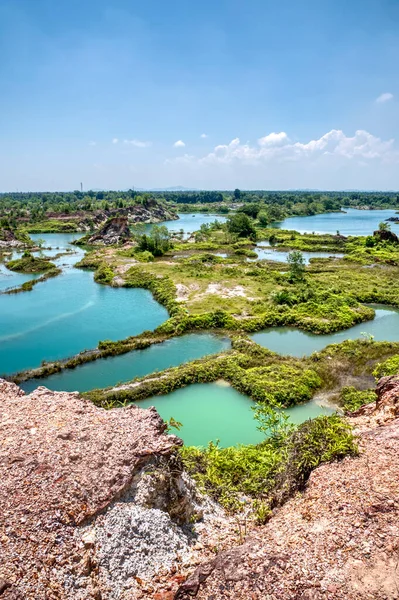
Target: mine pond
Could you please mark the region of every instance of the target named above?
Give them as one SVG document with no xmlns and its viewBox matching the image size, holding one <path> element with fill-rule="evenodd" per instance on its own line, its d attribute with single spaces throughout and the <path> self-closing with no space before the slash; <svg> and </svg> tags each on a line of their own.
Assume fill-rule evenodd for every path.
<svg viewBox="0 0 399 600">
<path fill-rule="evenodd" d="M 92 271 L 78 269 L 73 266 L 85 253 L 70 243 L 81 234 L 38 234 L 31 237 L 37 241 L 41 238 L 45 256 L 62 255 L 54 261 L 62 270 L 62 274 L 37 285 L 30 293 L 8 294 L 0 293 L 0 373 L 9 374 L 37 367 L 44 361 L 60 360 L 97 346 L 100 339 L 117 340 L 153 330 L 169 318 L 167 311 L 144 289 L 114 288 L 95 284 Z M 253 418 L 252 401 L 222 381 L 208 384 L 193 384 L 162 396 L 151 397 L 139 403 L 143 407 L 155 405 L 163 418 L 173 418 L 183 423 L 181 435 L 187 444 L 204 445 L 211 440 L 219 440 L 222 446 L 244 443 L 257 443 L 262 437 Z M 111 386 L 227 350 L 231 347 L 230 339 L 208 332 L 183 335 L 143 349 L 86 363 L 73 369 L 67 369 L 45 378 L 25 381 L 22 386 L 28 393 L 41 384 L 53 390 L 83 391 Z M 330 344 L 371 334 L 376 340 L 399 341 L 399 310 L 388 306 L 374 306 L 376 319 L 333 334 L 316 335 L 291 327 L 274 327 L 252 334 L 252 339 L 259 344 L 281 354 L 303 357 L 321 349 Z M 378 228 L 378 224 L 396 213 L 392 210 L 363 210 L 349 209 L 344 213 L 331 213 L 307 217 L 292 217 L 278 224 L 280 228 L 308 232 L 353 235 L 368 235 Z M 226 218 L 207 214 L 182 214 L 180 220 L 165 223 L 171 231 L 183 231 L 188 235 L 205 223 Z M 320 414 L 328 414 L 333 409 L 313 401 L 286 410 L 292 420 L 297 423 Z M 35 276 L 12 273 L 0 264 L 0 292 L 12 286 L 18 286 Z M 259 241 L 258 259 L 285 261 L 288 253 L 272 249 Z M 308 252 L 304 259 L 333 256 L 327 253 Z M 391 230 L 399 228 L 395 223 Z"/>
</svg>

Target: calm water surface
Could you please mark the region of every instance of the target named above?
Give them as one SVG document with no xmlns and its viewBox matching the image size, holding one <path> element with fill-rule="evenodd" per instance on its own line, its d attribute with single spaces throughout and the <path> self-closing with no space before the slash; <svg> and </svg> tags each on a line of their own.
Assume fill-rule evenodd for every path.
<svg viewBox="0 0 399 600">
<path fill-rule="evenodd" d="M 211 334 L 192 334 L 168 340 L 160 344 L 156 344 L 143 350 L 134 351 L 121 355 L 98 360 L 91 363 L 87 363 L 72 370 L 66 370 L 46 378 L 24 382 L 21 386 L 26 392 L 30 392 L 38 386 L 43 385 L 53 390 L 78 391 L 85 391 L 95 388 L 104 388 L 158 371 L 209 355 L 221 352 L 230 348 L 231 344 L 228 338 L 216 336 Z"/>
<path fill-rule="evenodd" d="M 265 437 L 257 429 L 257 423 L 253 417 L 253 412 L 250 407 L 255 405 L 249 398 L 222 382 L 205 384 L 194 384 L 177 390 L 167 395 L 153 397 L 137 403 L 141 407 L 155 406 L 162 418 L 166 420 L 172 417 L 184 425 L 177 434 L 183 439 L 186 445 L 206 446 L 209 441 L 220 440 L 220 445 L 224 447 L 240 444 L 252 444 L 259 443 Z M 286 411 L 290 416 L 293 423 L 299 423 L 322 414 L 330 414 L 334 411 L 330 408 L 319 406 L 314 401 L 303 405 L 294 407 Z"/>
<path fill-rule="evenodd" d="M 55 278 L 39 284 L 30 292 L 13 295 L 0 295 L 0 373 L 9 373 L 38 366 L 44 360 L 53 360 L 67 357 L 83 350 L 95 347 L 100 339 L 118 340 L 131 335 L 136 335 L 147 329 L 152 330 L 168 318 L 167 311 L 154 300 L 150 292 L 140 289 L 111 288 L 94 283 L 92 272 L 73 268 L 71 264 L 79 260 L 79 253 L 73 257 L 62 257 L 58 260 L 67 264 L 62 274 Z M 46 246 L 67 247 L 71 234 L 47 234 L 38 236 L 44 238 Z"/>
<path fill-rule="evenodd" d="M 378 228 L 379 223 L 393 216 L 398 217 L 397 211 L 393 210 L 361 210 L 345 208 L 346 213 L 328 213 L 319 215 L 299 217 L 290 217 L 279 223 L 275 223 L 274 226 L 288 230 L 295 230 L 301 233 L 323 233 L 336 234 L 337 230 L 343 235 L 362 236 L 370 235 Z M 390 223 L 394 232 L 399 233 L 399 225 L 394 223 Z"/>
<path fill-rule="evenodd" d="M 282 251 L 268 247 L 267 248 L 259 247 L 255 247 L 254 250 L 258 255 L 258 258 L 254 259 L 247 259 L 251 261 L 262 260 L 270 260 L 280 262 L 287 262 L 287 258 L 290 251 Z M 305 264 L 309 264 L 310 258 L 328 258 L 332 257 L 341 258 L 345 255 L 341 254 L 324 252 L 307 252 L 303 251 L 302 255 L 305 261 Z"/>
<path fill-rule="evenodd" d="M 199 230 L 202 224 L 210 224 L 217 220 L 222 223 L 226 221 L 226 217 L 221 215 L 201 213 L 178 213 L 179 219 L 177 220 L 167 221 L 157 224 L 159 225 L 163 225 L 167 227 L 170 232 L 178 232 L 183 229 L 185 236 Z M 146 229 L 149 230 L 154 226 L 152 224 L 146 225 Z"/>
<path fill-rule="evenodd" d="M 363 332 L 374 336 L 377 341 L 399 341 L 399 309 L 384 307 L 375 307 L 375 316 L 374 320 L 358 324 L 344 331 L 331 334 L 322 335 L 318 335 L 307 332 L 291 327 L 279 327 L 273 328 L 253 334 L 251 337 L 257 343 L 273 351 L 283 354 L 299 357 L 309 355 L 314 352 L 321 350 L 328 345 L 334 343 L 338 343 L 350 339 L 356 339 L 362 336 Z"/>
<path fill-rule="evenodd" d="M 40 275 L 36 274 L 32 275 L 14 272 L 7 269 L 4 264 L 0 264 L 0 292 L 4 291 L 10 288 L 18 287 L 27 281 L 38 278 Z"/>
</svg>

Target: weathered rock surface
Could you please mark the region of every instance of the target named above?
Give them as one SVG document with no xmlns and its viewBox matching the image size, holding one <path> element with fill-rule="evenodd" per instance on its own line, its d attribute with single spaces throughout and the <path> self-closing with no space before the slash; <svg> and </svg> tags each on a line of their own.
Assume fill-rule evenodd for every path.
<svg viewBox="0 0 399 600">
<path fill-rule="evenodd" d="M 25 246 L 23 242 L 17 238 L 15 234 L 11 229 L 4 228 L 0 230 L 0 248 L 21 248 Z"/>
<path fill-rule="evenodd" d="M 298 600 L 391 600 L 399 598 L 399 418 L 399 377 L 389 377 L 381 379 L 377 387 L 378 401 L 354 413 L 352 422 L 359 432 L 360 454 L 358 458 L 348 458 L 339 463 L 323 465 L 312 473 L 306 491 L 286 503 L 266 525 L 254 531 L 243 545 L 221 553 L 213 560 L 200 565 L 174 595 L 175 600 L 187 600 L 195 597 L 199 600 Z"/>
<path fill-rule="evenodd" d="M 131 240 L 131 234 L 128 223 L 127 217 L 115 217 L 108 220 L 102 228 L 99 231 L 88 238 L 87 243 L 91 245 L 111 245 L 122 244 Z"/>
<path fill-rule="evenodd" d="M 180 524 L 191 517 L 193 511 L 199 510 L 195 503 L 195 491 L 184 478 L 174 452 L 182 440 L 164 433 L 165 425 L 154 409 L 143 410 L 134 406 L 106 411 L 80 398 L 77 393 L 52 392 L 40 387 L 27 397 L 15 384 L 0 379 L 0 599 L 75 599 L 136 598 L 137 580 L 147 572 L 151 575 L 159 568 L 170 568 L 179 552 L 184 555 L 191 541 Z M 125 596 L 126 581 L 129 589 Z"/>
<path fill-rule="evenodd" d="M 253 529 L 244 543 L 238 544 L 237 524 L 219 512 L 217 528 L 207 520 L 210 510 L 217 514 L 217 508 L 199 497 L 192 482 L 183 474 L 175 449 L 181 440 L 164 432 L 164 424 L 154 409 L 143 410 L 133 406 L 105 411 L 80 398 L 77 393 L 52 392 L 40 387 L 27 397 L 17 386 L 0 379 L 0 600 L 173 600 L 220 600 L 364 600 L 398 600 L 399 524 L 399 376 L 382 378 L 377 387 L 378 401 L 355 412 L 350 419 L 359 435 L 360 457 L 348 458 L 339 463 L 323 465 L 312 473 L 306 490 L 277 510 L 267 525 Z M 203 515 L 205 520 L 192 528 L 184 524 Z"/>
<path fill-rule="evenodd" d="M 137 205 L 120 209 L 114 209 L 119 214 L 128 217 L 129 221 L 135 223 L 159 223 L 168 220 L 176 220 L 179 218 L 176 213 L 166 207 L 162 204 L 154 200 L 149 200 L 145 205 Z"/>
<path fill-rule="evenodd" d="M 375 231 L 374 231 L 373 235 L 381 241 L 386 241 L 395 243 L 399 243 L 399 240 L 398 236 L 394 233 L 388 230 L 377 230 Z"/>
<path fill-rule="evenodd" d="M 164 221 L 175 220 L 179 219 L 176 213 L 166 207 L 162 204 L 154 200 L 150 200 L 144 205 L 136 205 L 118 209 L 104 210 L 92 213 L 89 218 L 79 218 L 79 229 L 83 231 L 88 231 L 93 228 L 93 223 L 95 227 L 101 227 L 108 219 L 112 218 L 125 217 L 129 223 L 160 223 Z"/>
</svg>

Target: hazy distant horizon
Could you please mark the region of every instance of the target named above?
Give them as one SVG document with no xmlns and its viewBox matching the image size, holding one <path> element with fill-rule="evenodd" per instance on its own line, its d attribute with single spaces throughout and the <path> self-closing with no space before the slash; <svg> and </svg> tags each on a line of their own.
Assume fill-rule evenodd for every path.
<svg viewBox="0 0 399 600">
<path fill-rule="evenodd" d="M 208 191 L 233 192 L 236 187 L 222 188 L 187 188 L 180 186 L 173 186 L 169 187 L 147 188 L 134 187 L 128 188 L 97 188 L 83 189 L 82 193 L 93 192 L 126 192 L 130 190 L 134 190 L 138 193 L 171 192 L 197 192 Z M 288 192 L 307 193 L 305 192 L 314 193 L 380 193 L 399 194 L 399 190 L 377 189 L 326 189 L 294 188 L 280 189 L 258 188 L 237 188 L 244 192 L 253 192 L 258 191 L 274 193 L 284 193 Z M 73 189 L 33 190 L 14 190 L 0 191 L 0 195 L 12 194 L 17 193 L 23 194 L 34 193 L 73 193 L 77 191 L 82 191 L 77 187 Z"/>
</svg>

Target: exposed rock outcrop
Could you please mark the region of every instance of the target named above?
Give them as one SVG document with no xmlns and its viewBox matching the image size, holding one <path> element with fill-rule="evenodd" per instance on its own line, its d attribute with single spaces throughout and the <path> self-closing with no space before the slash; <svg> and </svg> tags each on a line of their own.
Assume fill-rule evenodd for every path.
<svg viewBox="0 0 399 600">
<path fill-rule="evenodd" d="M 24 247 L 26 244 L 18 238 L 13 230 L 6 228 L 0 228 L 0 250 L 3 248 L 11 248 L 11 249 Z"/>
<path fill-rule="evenodd" d="M 140 204 L 122 208 L 102 210 L 90 214 L 90 218 L 80 218 L 80 224 L 79 228 L 84 231 L 88 231 L 93 228 L 93 223 L 95 227 L 99 227 L 105 223 L 109 218 L 126 217 L 129 223 L 143 223 L 147 224 L 154 223 L 160 223 L 164 221 L 176 220 L 179 218 L 174 211 L 170 210 L 162 204 L 154 200 L 148 200 L 146 204 Z"/>
<path fill-rule="evenodd" d="M 16 385 L 0 379 L 0 594 L 1 600 L 16 598 L 38 600 L 134 599 L 142 594 L 143 578 L 149 583 L 159 569 L 169 570 L 188 554 L 194 534 L 185 524 L 204 510 L 193 484 L 183 473 L 175 450 L 181 443 L 178 437 L 165 434 L 165 425 L 154 409 L 143 410 L 133 406 L 105 411 L 80 398 L 77 393 L 52 392 L 40 387 L 27 397 Z"/>
<path fill-rule="evenodd" d="M 397 569 L 399 549 L 399 376 L 381 378 L 377 388 L 377 401 L 352 414 L 351 421 L 359 435 L 360 457 L 348 458 L 339 463 L 322 465 L 312 473 L 306 489 L 277 510 L 267 525 L 253 529 L 244 543 L 237 545 L 236 526 L 219 512 L 219 539 L 211 536 L 207 514 L 218 509 L 199 496 L 191 480 L 183 472 L 175 449 L 182 441 L 165 433 L 165 425 L 154 409 L 143 410 L 133 406 L 106 411 L 72 393 L 53 392 L 41 387 L 27 397 L 16 385 L 0 380 L 0 600 L 150 600 L 210 600 L 367 600 L 391 600 L 399 598 Z M 185 524 L 205 514 L 205 522 L 194 529 Z M 216 546 L 220 551 L 211 559 Z"/>
<path fill-rule="evenodd" d="M 267 525 L 255 530 L 243 545 L 221 553 L 213 560 L 199 566 L 175 594 L 175 600 L 187 600 L 195 597 L 199 600 L 298 600 L 391 600 L 399 598 L 398 564 L 399 559 L 399 436 L 399 377 L 382 378 L 377 387 L 378 401 L 353 413 L 352 422 L 359 432 L 360 455 L 357 459 L 347 458 L 340 463 L 324 465 L 315 470 L 311 476 L 306 490 L 279 509 Z"/>
<path fill-rule="evenodd" d="M 399 239 L 397 235 L 389 230 L 378 230 L 374 231 L 373 236 L 377 238 L 380 241 L 386 241 L 395 243 L 399 243 Z"/>
<path fill-rule="evenodd" d="M 98 232 L 88 238 L 86 243 L 92 245 L 115 245 L 122 244 L 131 240 L 131 234 L 128 223 L 127 217 L 115 217 L 108 220 Z"/>
<path fill-rule="evenodd" d="M 159 223 L 164 221 L 175 220 L 179 218 L 174 211 L 170 210 L 164 205 L 154 200 L 149 200 L 146 204 L 129 207 L 122 209 L 116 209 L 114 212 L 128 217 L 129 221 L 133 223 Z"/>
</svg>

